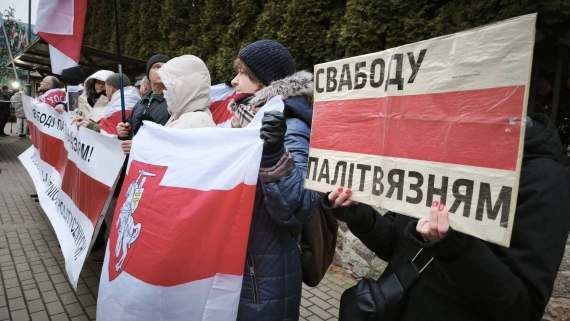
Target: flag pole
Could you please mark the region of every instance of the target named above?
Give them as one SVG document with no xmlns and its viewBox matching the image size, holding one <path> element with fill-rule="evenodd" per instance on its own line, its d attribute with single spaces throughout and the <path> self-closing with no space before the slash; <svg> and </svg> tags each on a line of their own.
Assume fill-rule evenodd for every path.
<svg viewBox="0 0 570 321">
<path fill-rule="evenodd" d="M 118 20 L 117 1 L 113 0 L 114 8 L 114 15 L 116 34 L 116 48 L 118 60 L 119 83 L 120 87 L 121 112 L 122 118 L 122 122 L 126 124 L 126 115 L 124 98 L 123 77 L 121 62 L 120 43 L 119 25 Z"/>
<path fill-rule="evenodd" d="M 4 20 L 3 17 L 0 16 L 0 23 L 2 26 L 3 31 L 10 58 L 12 63 L 13 69 L 15 76 L 15 80 L 19 80 L 14 62 L 13 56 L 12 55 L 10 43 L 9 43 L 7 35 L 4 24 Z"/>
<path fill-rule="evenodd" d="M 28 45 L 32 44 L 31 43 L 31 10 L 32 2 L 33 1 L 29 0 L 28 20 L 28 27 L 27 31 Z M 31 73 L 29 69 L 27 71 L 27 79 L 25 87 L 26 87 L 26 94 L 31 97 L 32 96 L 31 85 Z"/>
</svg>

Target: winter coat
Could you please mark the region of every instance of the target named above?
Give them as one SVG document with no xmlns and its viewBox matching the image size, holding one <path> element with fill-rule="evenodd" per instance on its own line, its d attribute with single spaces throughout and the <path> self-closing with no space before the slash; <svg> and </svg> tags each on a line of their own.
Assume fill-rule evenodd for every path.
<svg viewBox="0 0 570 321">
<path fill-rule="evenodd" d="M 541 319 L 552 292 L 555 278 L 562 260 L 570 227 L 570 171 L 560 162 L 562 155 L 560 141 L 554 127 L 545 115 L 532 115 L 533 126 L 526 129 L 524 151 L 514 223 L 510 248 L 495 245 L 468 235 L 451 230 L 439 242 L 425 244 L 416 230 L 417 220 L 391 212 L 382 217 L 369 206 L 362 204 L 332 211 L 351 210 L 355 216 L 368 215 L 374 218 L 371 224 L 347 224 L 352 232 L 381 259 L 390 262 L 384 273 L 392 273 L 415 255 L 420 248 L 430 248 L 435 258 L 407 292 L 403 311 L 400 320 L 409 321 L 457 321 L 501 320 L 532 321 Z M 323 205 L 329 202 L 323 198 Z"/>
<path fill-rule="evenodd" d="M 86 127 L 97 132 L 100 132 L 101 128 L 101 124 L 104 122 L 110 122 L 113 124 L 110 126 L 115 126 L 121 121 L 120 117 L 122 108 L 121 103 L 120 95 L 120 91 L 116 91 L 113 95 L 111 99 L 107 105 L 104 110 L 105 112 L 100 119 L 100 125 L 92 120 Z M 131 115 L 130 114 L 133 108 L 138 102 L 140 99 L 137 89 L 133 86 L 128 86 L 123 88 L 124 96 L 125 110 L 127 115 Z"/>
<path fill-rule="evenodd" d="M 169 103 L 168 110 L 171 116 L 165 126 L 170 127 L 184 129 L 206 127 L 215 127 L 209 107 L 210 99 L 210 86 L 211 82 L 209 72 L 204 62 L 197 57 L 190 55 L 184 55 L 170 60 L 159 69 L 158 73 L 166 89 L 163 93 L 165 98 Z"/>
<path fill-rule="evenodd" d="M 287 226 L 300 226 L 312 216 L 320 201 L 320 195 L 316 192 L 303 189 L 308 156 L 312 110 L 305 95 L 312 94 L 312 75 L 307 73 L 299 73 L 276 82 L 240 103 L 254 102 L 258 107 L 280 93 L 284 99 L 287 129 L 284 142 L 285 148 L 273 155 L 263 155 L 252 217 L 237 320 L 298 320 L 302 286 L 302 274 L 299 251 Z"/>
<path fill-rule="evenodd" d="M 98 122 L 105 112 L 107 105 L 109 101 L 105 94 L 101 94 L 96 103 L 92 106 L 90 105 L 88 100 L 90 95 L 95 94 L 95 82 L 98 80 L 105 81 L 108 76 L 113 74 L 113 72 L 108 70 L 99 70 L 87 78 L 84 83 L 84 89 L 83 93 L 79 96 L 79 109 L 83 116 L 84 117 L 93 121 Z"/>
<path fill-rule="evenodd" d="M 132 140 L 135 134 L 143 123 L 136 118 L 143 114 L 147 114 L 153 118 L 157 124 L 164 125 L 166 124 L 170 117 L 168 110 L 168 104 L 163 94 L 153 94 L 152 89 L 140 99 L 133 109 L 130 116 L 127 118 L 127 122 L 132 126 L 127 140 Z"/>
<path fill-rule="evenodd" d="M 11 102 L 10 101 L 10 96 L 4 90 L 0 90 L 0 114 L 5 115 L 9 115 L 10 111 Z"/>
<path fill-rule="evenodd" d="M 12 107 L 14 108 L 16 117 L 21 119 L 25 119 L 26 118 L 24 110 L 23 105 L 21 102 L 21 96 L 19 93 L 15 93 L 12 97 L 11 99 L 12 103 Z"/>
</svg>

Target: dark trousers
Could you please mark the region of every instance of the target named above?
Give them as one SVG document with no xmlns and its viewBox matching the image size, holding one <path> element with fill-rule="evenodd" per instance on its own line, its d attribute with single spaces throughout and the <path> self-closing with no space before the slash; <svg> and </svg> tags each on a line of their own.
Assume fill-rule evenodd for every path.
<svg viewBox="0 0 570 321">
<path fill-rule="evenodd" d="M 4 133 L 4 131 L 5 127 L 9 120 L 10 115 L 10 111 L 9 110 L 5 111 L 4 110 L 0 110 L 0 133 Z"/>
</svg>

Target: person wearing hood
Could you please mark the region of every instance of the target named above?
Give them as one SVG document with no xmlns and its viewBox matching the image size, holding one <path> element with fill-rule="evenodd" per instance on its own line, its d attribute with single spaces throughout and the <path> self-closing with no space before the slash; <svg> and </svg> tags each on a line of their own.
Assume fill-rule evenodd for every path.
<svg viewBox="0 0 570 321">
<path fill-rule="evenodd" d="M 211 82 L 209 72 L 204 62 L 198 57 L 191 55 L 184 55 L 170 60 L 166 63 L 158 70 L 158 74 L 166 89 L 163 92 L 165 98 L 168 102 L 168 111 L 171 116 L 164 126 L 183 129 L 207 127 L 215 127 L 209 107 L 210 99 L 210 86 Z"/>
<path fill-rule="evenodd" d="M 98 122 L 104 114 L 106 107 L 109 102 L 109 98 L 106 96 L 105 87 L 105 82 L 108 77 L 114 73 L 108 70 L 99 70 L 87 78 L 84 83 L 84 90 L 79 99 L 79 110 L 83 118 L 90 120 L 96 123 Z"/>
<path fill-rule="evenodd" d="M 352 232 L 357 237 L 382 260 L 390 262 L 383 274 L 388 275 L 394 272 L 407 262 L 421 249 L 429 250 L 435 258 L 423 271 L 418 280 L 407 290 L 402 312 L 398 319 L 403 321 L 488 320 L 517 320 L 536 321 L 541 320 L 553 289 L 555 279 L 564 254 L 570 228 L 570 172 L 563 163 L 561 143 L 555 128 L 548 118 L 541 114 L 530 114 L 527 121 L 516 209 L 510 247 L 506 248 L 456 231 L 449 227 L 446 204 L 433 203 L 430 209 L 430 221 L 413 219 L 400 214 L 388 212 L 383 217 L 370 206 L 353 202 L 349 199 L 351 190 L 340 187 L 323 198 L 323 207 L 334 214 L 340 220 L 345 221 Z"/>
<path fill-rule="evenodd" d="M 232 128 L 245 128 L 262 106 L 275 96 L 281 95 L 285 107 L 283 113 L 275 111 L 264 113 L 260 135 L 264 144 L 247 249 L 237 320 L 298 320 L 302 287 L 302 270 L 299 250 L 289 228 L 299 227 L 312 217 L 320 202 L 320 193 L 304 189 L 303 185 L 307 164 L 312 116 L 312 110 L 308 98 L 313 92 L 312 74 L 304 71 L 296 72 L 295 62 L 289 52 L 279 43 L 269 40 L 260 40 L 247 46 L 240 51 L 234 65 L 237 75 L 231 82 L 236 89 L 236 97 L 228 106 L 234 114 L 231 121 Z"/>
<path fill-rule="evenodd" d="M 105 106 L 104 113 L 98 122 L 79 116 L 74 119 L 72 123 L 76 123 L 78 127 L 83 126 L 97 132 L 101 132 L 101 125 L 105 122 L 117 122 L 117 119 L 120 120 L 121 112 L 122 108 L 121 103 L 120 83 L 119 81 L 120 77 L 118 73 L 112 73 L 105 81 L 105 96 L 110 99 L 109 103 Z M 123 74 L 123 86 L 125 109 L 126 115 L 129 116 L 133 108 L 140 99 L 137 89 L 133 86 L 131 86 L 130 81 L 127 75 Z M 114 133 L 106 133 L 111 135 Z"/>
</svg>

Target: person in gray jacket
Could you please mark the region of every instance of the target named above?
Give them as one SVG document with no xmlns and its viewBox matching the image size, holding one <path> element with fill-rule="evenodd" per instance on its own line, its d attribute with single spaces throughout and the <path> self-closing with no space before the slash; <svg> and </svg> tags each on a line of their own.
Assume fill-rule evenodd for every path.
<svg viewBox="0 0 570 321">
<path fill-rule="evenodd" d="M 17 133 L 19 138 L 25 138 L 28 131 L 28 127 L 26 118 L 23 106 L 21 102 L 21 96 L 19 93 L 15 93 L 11 99 L 12 103 L 12 107 L 15 111 L 16 118 L 17 122 Z"/>
</svg>

